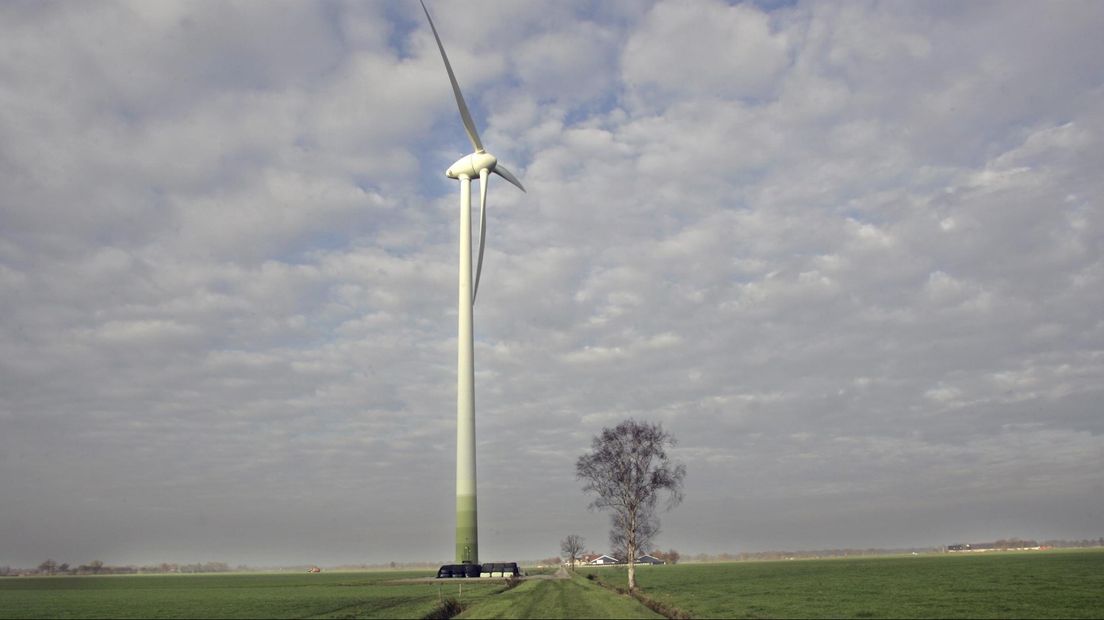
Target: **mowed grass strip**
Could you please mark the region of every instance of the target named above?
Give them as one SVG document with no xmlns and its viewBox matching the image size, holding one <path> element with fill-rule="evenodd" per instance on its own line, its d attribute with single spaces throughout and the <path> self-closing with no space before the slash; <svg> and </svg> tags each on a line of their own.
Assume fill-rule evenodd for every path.
<svg viewBox="0 0 1104 620">
<path fill-rule="evenodd" d="M 398 579 L 433 576 L 424 572 L 375 572 L 300 574 L 160 575 L 11 578 L 0 579 L 0 617 L 7 618 L 420 618 L 432 611 L 443 597 L 458 597 L 458 583 L 394 583 Z M 503 589 L 502 583 L 467 583 L 463 588 L 462 600 L 469 604 Z"/>
<path fill-rule="evenodd" d="M 473 604 L 456 617 L 464 619 L 585 618 L 663 618 L 629 596 L 620 595 L 576 576 L 571 579 L 528 580 L 508 591 L 485 598 Z"/>
<path fill-rule="evenodd" d="M 647 596 L 690 613 L 695 618 L 929 618 L 1104 618 L 1104 551 L 1060 551 L 848 559 L 834 559 L 638 567 L 638 585 Z M 625 569 L 588 569 L 604 582 L 625 587 Z"/>
</svg>

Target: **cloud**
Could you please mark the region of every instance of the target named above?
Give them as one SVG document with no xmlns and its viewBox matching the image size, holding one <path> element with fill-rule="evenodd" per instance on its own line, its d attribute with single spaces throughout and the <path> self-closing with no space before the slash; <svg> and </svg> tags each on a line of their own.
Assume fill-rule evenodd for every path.
<svg viewBox="0 0 1104 620">
<path fill-rule="evenodd" d="M 621 58 L 624 80 L 630 87 L 646 89 L 650 93 L 685 98 L 689 95 L 733 99 L 761 99 L 768 96 L 777 83 L 777 78 L 789 63 L 786 34 L 775 31 L 767 14 L 749 5 L 729 6 L 723 3 L 660 2 L 654 5 L 642 23 L 625 45 Z"/>
<path fill-rule="evenodd" d="M 768 11 L 749 5 L 662 2 L 651 5 L 509 5 L 498 18 L 431 6 L 487 147 L 524 180 L 528 193 L 491 181 L 487 250 L 476 318 L 481 520 L 487 555 L 542 558 L 567 529 L 603 541 L 606 519 L 587 513 L 572 474 L 574 461 L 600 429 L 630 416 L 660 421 L 676 435 L 689 472 L 686 504 L 664 517 L 661 544 L 689 552 L 805 547 L 934 544 L 1007 535 L 1093 537 L 1100 494 L 1103 267 L 1101 252 L 1101 76 L 1094 3 L 1062 5 L 1040 23 L 1033 7 L 811 5 Z M 32 566 L 47 556 L 73 561 L 363 562 L 408 557 L 447 559 L 451 533 L 455 337 L 456 186 L 439 174 L 467 145 L 421 7 L 220 5 L 9 5 L 0 10 L 0 184 L 0 485 L 5 563 Z"/>
</svg>

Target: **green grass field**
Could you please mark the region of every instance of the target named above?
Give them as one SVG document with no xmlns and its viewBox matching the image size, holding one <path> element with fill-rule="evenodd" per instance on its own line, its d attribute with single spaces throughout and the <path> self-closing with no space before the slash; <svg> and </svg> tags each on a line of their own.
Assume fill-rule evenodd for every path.
<svg viewBox="0 0 1104 620">
<path fill-rule="evenodd" d="M 1104 618 L 1104 551 L 1062 551 L 871 558 L 638 567 L 638 586 L 650 597 L 688 612 L 695 618 L 860 618 L 879 617 L 902 618 Z M 624 587 L 626 581 L 624 568 L 597 568 L 588 570 L 604 582 Z"/>
<path fill-rule="evenodd" d="M 461 595 L 457 583 L 395 583 L 396 580 L 433 576 L 428 572 L 386 572 L 300 574 L 251 574 L 16 578 L 0 579 L 0 617 L 7 618 L 400 618 L 421 618 L 434 609 L 442 597 L 460 597 L 463 603 L 472 604 L 503 589 L 502 583 L 465 583 Z"/>
<path fill-rule="evenodd" d="M 639 581 L 643 594 L 700 618 L 720 617 L 911 618 L 923 617 L 976 618 L 1104 618 L 1104 551 L 1048 552 L 677 565 L 638 568 Z M 634 600 L 582 578 L 587 572 L 612 585 L 625 586 L 624 568 L 584 569 L 572 580 L 533 579 L 507 590 L 502 582 L 467 581 L 447 580 L 432 583 L 402 581 L 430 573 L 393 571 L 308 574 L 255 574 L 0 578 L 0 618 L 381 618 L 421 618 L 434 611 L 442 598 L 459 598 L 465 608 L 460 618 L 651 618 L 660 617 Z"/>
</svg>

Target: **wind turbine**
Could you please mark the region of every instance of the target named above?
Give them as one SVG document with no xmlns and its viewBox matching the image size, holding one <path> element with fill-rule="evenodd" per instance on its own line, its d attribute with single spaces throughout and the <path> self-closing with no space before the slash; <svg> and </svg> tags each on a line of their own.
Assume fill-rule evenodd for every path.
<svg viewBox="0 0 1104 620">
<path fill-rule="evenodd" d="M 486 203 L 489 175 L 492 171 L 525 192 L 521 182 L 489 153 L 484 148 L 434 24 L 425 4 L 421 2 L 443 60 L 466 132 L 475 151 L 459 159 L 446 170 L 446 176 L 460 181 L 460 209 L 458 300 L 457 446 L 456 483 L 457 514 L 456 521 L 456 564 L 479 564 L 478 553 L 475 444 L 473 312 L 480 279 L 486 236 Z M 474 177 L 480 180 L 480 198 L 478 255 L 474 286 L 472 280 L 471 231 L 471 182 Z"/>
</svg>

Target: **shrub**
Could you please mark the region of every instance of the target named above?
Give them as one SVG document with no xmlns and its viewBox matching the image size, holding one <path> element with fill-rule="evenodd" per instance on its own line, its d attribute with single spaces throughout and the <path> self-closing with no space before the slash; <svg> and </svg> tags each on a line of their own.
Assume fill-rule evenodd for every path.
<svg viewBox="0 0 1104 620">
<path fill-rule="evenodd" d="M 423 620 L 448 620 L 461 613 L 463 608 L 459 601 L 451 597 L 445 599 L 429 613 L 423 617 Z"/>
</svg>

